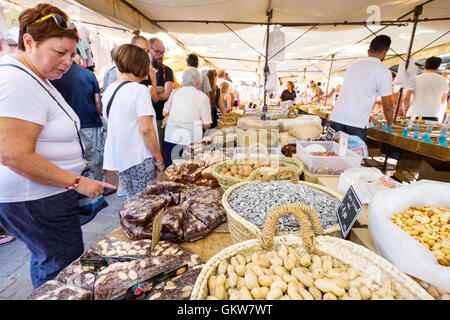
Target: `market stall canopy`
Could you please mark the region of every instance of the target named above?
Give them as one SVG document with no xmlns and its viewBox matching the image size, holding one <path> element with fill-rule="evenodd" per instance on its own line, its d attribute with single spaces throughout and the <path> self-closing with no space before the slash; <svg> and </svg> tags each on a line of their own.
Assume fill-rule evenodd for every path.
<svg viewBox="0 0 450 320">
<path fill-rule="evenodd" d="M 281 26 L 281 31 L 285 33 L 286 48 L 284 61 L 277 64 L 278 76 L 284 76 L 294 74 L 303 75 L 306 67 L 306 76 L 328 75 L 332 57 L 334 53 L 333 73 L 338 74 L 345 70 L 348 65 L 367 54 L 368 45 L 373 37 L 373 32 L 388 35 L 392 38 L 392 49 L 388 55 L 396 58 L 386 60 L 385 64 L 389 66 L 399 62 L 397 55 L 407 53 L 413 25 L 412 20 L 415 7 L 424 3 L 412 49 L 413 53 L 427 46 L 436 47 L 450 42 L 449 24 L 450 12 L 450 3 L 446 0 L 386 0 L 374 2 L 370 0 L 348 0 L 344 1 L 326 0 L 319 1 L 307 0 L 302 1 L 280 0 L 263 1 L 259 0 L 238 1 L 208 0 L 187 1 L 183 0 L 77 0 L 78 2 L 127 27 L 153 33 L 163 30 L 169 32 L 174 39 L 190 51 L 195 52 L 217 67 L 226 69 L 232 78 L 253 80 L 257 79 L 256 70 L 260 71 L 264 66 L 267 8 L 273 9 L 272 24 Z M 432 54 L 442 54 L 449 46 L 444 46 Z M 380 24 L 365 26 L 365 22 L 381 22 Z"/>
<path fill-rule="evenodd" d="M 112 39 L 118 43 L 129 42 L 131 30 L 120 25 L 93 11 L 81 6 L 73 0 L 47 0 L 43 1 L 29 0 L 6 0 L 7 3 L 18 5 L 22 8 L 28 8 L 36 6 L 38 3 L 42 2 L 49 3 L 61 9 L 66 12 L 73 22 L 78 25 L 82 24 L 88 27 L 95 32 L 101 33 L 105 38 Z"/>
<path fill-rule="evenodd" d="M 90 41 L 95 51 L 93 52 L 97 75 L 99 80 L 103 79 L 103 73 L 111 64 L 111 58 L 110 54 L 112 49 L 117 46 L 129 42 L 133 35 L 133 30 L 113 21 L 90 9 L 72 0 L 44 0 L 49 3 L 65 11 L 77 27 L 81 34 L 83 34 L 83 30 L 87 30 L 90 35 Z M 183 51 L 173 43 L 167 35 L 163 34 L 158 34 L 169 47 L 166 54 L 165 64 L 169 65 L 175 72 L 180 71 L 186 68 L 186 57 Z M 18 26 L 18 16 L 22 10 L 36 6 L 37 0 L 0 0 L 0 10 L 9 11 L 13 7 L 17 10 L 10 18 L 10 24 Z M 154 36 L 153 34 L 143 33 L 147 37 Z M 10 27 L 9 23 L 6 27 Z"/>
</svg>

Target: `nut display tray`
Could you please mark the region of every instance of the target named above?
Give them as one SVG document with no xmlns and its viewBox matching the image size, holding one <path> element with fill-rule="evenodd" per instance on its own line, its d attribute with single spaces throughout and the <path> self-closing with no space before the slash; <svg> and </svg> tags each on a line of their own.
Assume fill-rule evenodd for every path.
<svg viewBox="0 0 450 320">
<path fill-rule="evenodd" d="M 332 141 L 313 141 L 309 142 L 305 141 L 297 141 L 297 156 L 299 159 L 312 174 L 328 174 L 337 175 L 350 168 L 359 167 L 362 161 L 362 157 L 351 150 L 347 150 L 345 156 L 312 156 L 305 148 L 310 145 L 315 144 L 323 146 L 327 151 L 339 154 L 339 144 Z"/>
</svg>

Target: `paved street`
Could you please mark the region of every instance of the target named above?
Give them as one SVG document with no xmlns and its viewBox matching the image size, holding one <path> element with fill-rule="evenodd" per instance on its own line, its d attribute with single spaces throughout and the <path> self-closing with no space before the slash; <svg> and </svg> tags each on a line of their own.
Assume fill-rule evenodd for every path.
<svg viewBox="0 0 450 320">
<path fill-rule="evenodd" d="M 17 240 L 13 242 L 0 247 L 0 300 L 25 300 L 32 290 L 32 285 L 29 270 L 31 253 L 22 242 Z M 83 237 L 85 249 L 105 236 L 106 234 L 119 227 L 119 220 L 117 212 L 126 197 L 118 197 L 114 194 L 105 198 L 110 205 L 103 210 L 91 221 L 82 227 L 83 233 Z"/>
</svg>

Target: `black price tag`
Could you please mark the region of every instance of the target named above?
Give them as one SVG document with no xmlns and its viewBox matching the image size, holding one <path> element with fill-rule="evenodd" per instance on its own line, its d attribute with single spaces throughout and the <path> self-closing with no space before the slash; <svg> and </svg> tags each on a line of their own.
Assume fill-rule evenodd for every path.
<svg viewBox="0 0 450 320">
<path fill-rule="evenodd" d="M 355 191 L 351 185 L 337 211 L 337 215 L 343 237 L 345 240 L 350 232 L 354 224 L 363 208 L 363 206 Z"/>
<path fill-rule="evenodd" d="M 335 133 L 335 130 L 333 128 L 329 127 L 327 129 L 326 138 L 325 136 L 326 141 L 332 141 L 334 137 Z"/>
</svg>

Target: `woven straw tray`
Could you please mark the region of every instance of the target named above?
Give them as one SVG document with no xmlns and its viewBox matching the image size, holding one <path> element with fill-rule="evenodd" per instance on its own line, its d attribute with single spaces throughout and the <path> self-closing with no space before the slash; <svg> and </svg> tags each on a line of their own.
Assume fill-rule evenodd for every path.
<svg viewBox="0 0 450 320">
<path fill-rule="evenodd" d="M 226 248 L 208 260 L 197 279 L 190 300 L 205 300 L 208 293 L 207 282 L 221 261 L 229 259 L 239 253 L 245 257 L 253 253 L 272 249 L 284 245 L 294 249 L 298 253 L 310 252 L 329 255 L 351 266 L 370 277 L 373 281 L 379 284 L 387 277 L 391 280 L 395 292 L 401 299 L 416 300 L 433 300 L 432 296 L 427 293 L 421 286 L 385 259 L 365 248 L 349 241 L 328 236 L 315 236 L 321 232 L 317 214 L 309 206 L 296 204 L 278 206 L 270 211 L 263 232 L 258 238 L 235 244 Z M 285 214 L 294 214 L 301 225 L 303 230 L 301 238 L 294 235 L 274 236 L 278 219 Z M 305 213 L 309 215 L 314 233 L 305 221 L 306 217 Z M 316 222 L 313 218 L 314 213 Z"/>
<path fill-rule="evenodd" d="M 229 196 L 237 189 L 249 183 L 255 183 L 253 182 L 242 182 L 231 187 L 225 192 L 222 198 L 222 204 L 226 211 L 229 230 L 233 242 L 236 243 L 257 238 L 263 233 L 257 226 L 242 217 L 230 207 L 228 200 Z M 324 192 L 335 198 L 340 202 L 344 199 L 342 195 L 323 186 L 303 181 L 298 181 L 300 183 Z M 324 234 L 340 237 L 341 236 L 339 223 L 324 230 Z M 287 234 L 299 235 L 301 231 L 293 232 L 281 232 L 277 231 L 277 235 L 289 235 Z"/>
</svg>

